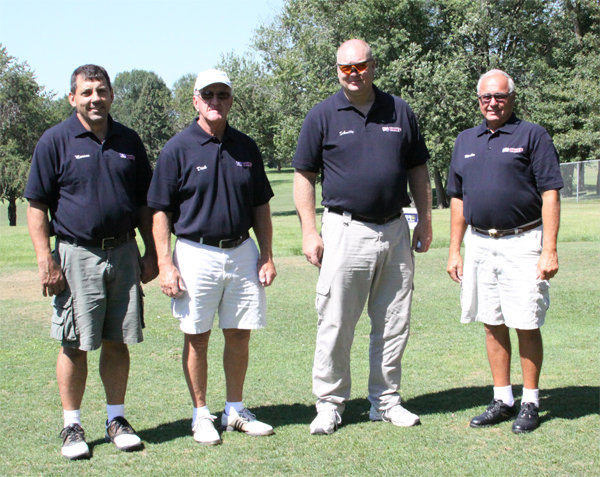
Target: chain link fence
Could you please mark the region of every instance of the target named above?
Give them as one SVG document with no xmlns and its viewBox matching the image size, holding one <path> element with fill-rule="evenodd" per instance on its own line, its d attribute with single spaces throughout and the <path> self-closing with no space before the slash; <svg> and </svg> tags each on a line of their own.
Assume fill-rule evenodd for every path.
<svg viewBox="0 0 600 477">
<path fill-rule="evenodd" d="M 600 160 L 585 161 L 566 163 L 560 163 L 561 173 L 564 183 L 564 187 L 561 191 L 561 199 L 572 200 L 578 202 L 593 199 L 600 199 Z"/>
</svg>

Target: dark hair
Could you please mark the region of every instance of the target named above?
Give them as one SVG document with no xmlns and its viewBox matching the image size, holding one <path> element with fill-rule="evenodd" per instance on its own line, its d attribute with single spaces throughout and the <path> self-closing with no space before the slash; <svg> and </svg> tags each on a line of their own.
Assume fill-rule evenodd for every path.
<svg viewBox="0 0 600 477">
<path fill-rule="evenodd" d="M 77 85 L 77 76 L 81 75 L 85 80 L 97 80 L 106 82 L 110 90 L 112 91 L 112 87 L 109 76 L 107 72 L 103 67 L 96 65 L 91 64 L 87 64 L 78 67 L 71 75 L 71 93 L 75 94 Z"/>
</svg>

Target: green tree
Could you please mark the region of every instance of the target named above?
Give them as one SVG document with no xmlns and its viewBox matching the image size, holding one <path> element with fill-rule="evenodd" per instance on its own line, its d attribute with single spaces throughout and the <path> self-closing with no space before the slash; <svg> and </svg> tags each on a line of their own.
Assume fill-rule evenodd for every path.
<svg viewBox="0 0 600 477">
<path fill-rule="evenodd" d="M 174 132 L 178 132 L 188 127 L 197 115 L 197 113 L 194 108 L 192 98 L 196 75 L 188 73 L 177 80 L 173 86 L 172 92 L 173 100 L 172 104 L 174 113 Z"/>
<path fill-rule="evenodd" d="M 37 141 L 45 129 L 51 125 L 54 118 L 51 112 L 51 102 L 41 86 L 37 84 L 34 74 L 26 63 L 21 63 L 7 53 L 7 49 L 0 44 L 0 200 L 8 202 L 8 215 L 9 225 L 15 226 L 17 222 L 16 209 L 16 201 L 22 197 L 27 178 L 31 158 Z"/>
<path fill-rule="evenodd" d="M 160 151 L 168 139 L 173 135 L 175 118 L 172 105 L 171 93 L 162 79 L 152 72 L 141 70 L 131 70 L 133 71 L 119 73 L 115 78 L 113 87 L 115 98 L 111 111 L 115 119 L 136 131 L 140 136 L 145 146 L 150 160 L 154 164 Z"/>
</svg>

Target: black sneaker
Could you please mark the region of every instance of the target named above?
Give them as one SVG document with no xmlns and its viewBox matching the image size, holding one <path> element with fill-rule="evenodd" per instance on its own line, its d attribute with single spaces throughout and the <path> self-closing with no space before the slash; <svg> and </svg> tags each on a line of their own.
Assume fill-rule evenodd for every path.
<svg viewBox="0 0 600 477">
<path fill-rule="evenodd" d="M 470 423 L 470 426 L 476 428 L 490 426 L 510 419 L 515 413 L 515 406 L 508 406 L 503 401 L 494 399 L 492 402 L 482 414 L 473 418 Z"/>
<path fill-rule="evenodd" d="M 538 415 L 538 407 L 534 403 L 528 402 L 523 402 L 519 413 L 517 417 L 512 426 L 512 431 L 515 433 L 523 433 L 530 432 L 534 430 L 538 427 L 539 413 Z"/>
<path fill-rule="evenodd" d="M 119 416 L 106 423 L 106 433 L 105 438 L 106 442 L 113 442 L 117 448 L 122 451 L 131 451 L 141 449 L 143 446 L 141 439 L 136 434 L 133 428 L 124 417 Z"/>
<path fill-rule="evenodd" d="M 75 423 L 66 427 L 61 431 L 60 436 L 63 440 L 63 444 L 61 450 L 61 454 L 66 458 L 72 460 L 88 458 L 90 454 L 88 445 L 85 440 L 85 436 L 83 428 L 79 424 Z"/>
</svg>

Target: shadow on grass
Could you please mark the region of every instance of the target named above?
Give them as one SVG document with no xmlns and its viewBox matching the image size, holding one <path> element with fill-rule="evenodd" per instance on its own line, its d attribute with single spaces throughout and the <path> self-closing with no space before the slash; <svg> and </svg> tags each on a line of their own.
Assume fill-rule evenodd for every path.
<svg viewBox="0 0 600 477">
<path fill-rule="evenodd" d="M 600 386 L 568 386 L 556 388 L 542 389 L 540 393 L 540 407 L 542 414 L 541 421 L 546 421 L 557 418 L 568 419 L 575 419 L 594 414 L 598 414 L 600 409 Z M 406 401 L 407 408 L 418 414 L 429 414 L 458 412 L 472 408 L 485 408 L 492 399 L 492 387 L 487 385 L 482 387 L 467 387 L 450 389 L 435 393 L 421 395 Z M 519 405 L 520 395 L 514 395 Z M 516 392 L 518 387 L 513 388 Z"/>
<path fill-rule="evenodd" d="M 556 418 L 575 419 L 598 413 L 600 404 L 600 387 L 588 386 L 568 386 L 559 388 L 544 389 L 541 393 L 541 422 L 548 421 Z M 484 409 L 491 400 L 492 386 L 455 388 L 418 396 L 403 402 L 409 410 L 420 415 L 440 414 L 458 412 L 474 408 L 478 412 L 479 408 Z M 314 405 L 296 404 L 261 406 L 253 408 L 261 420 L 276 427 L 299 424 L 308 426 L 316 413 Z M 138 434 L 144 442 L 156 444 L 191 435 L 191 419 L 181 419 L 176 421 L 161 424 L 153 428 L 141 430 Z M 369 403 L 366 399 L 353 399 L 347 401 L 343 419 L 344 426 L 368 421 Z M 103 438 L 89 443 L 91 448 L 104 443 Z M 214 427 L 220 428 L 220 413 Z"/>
</svg>

